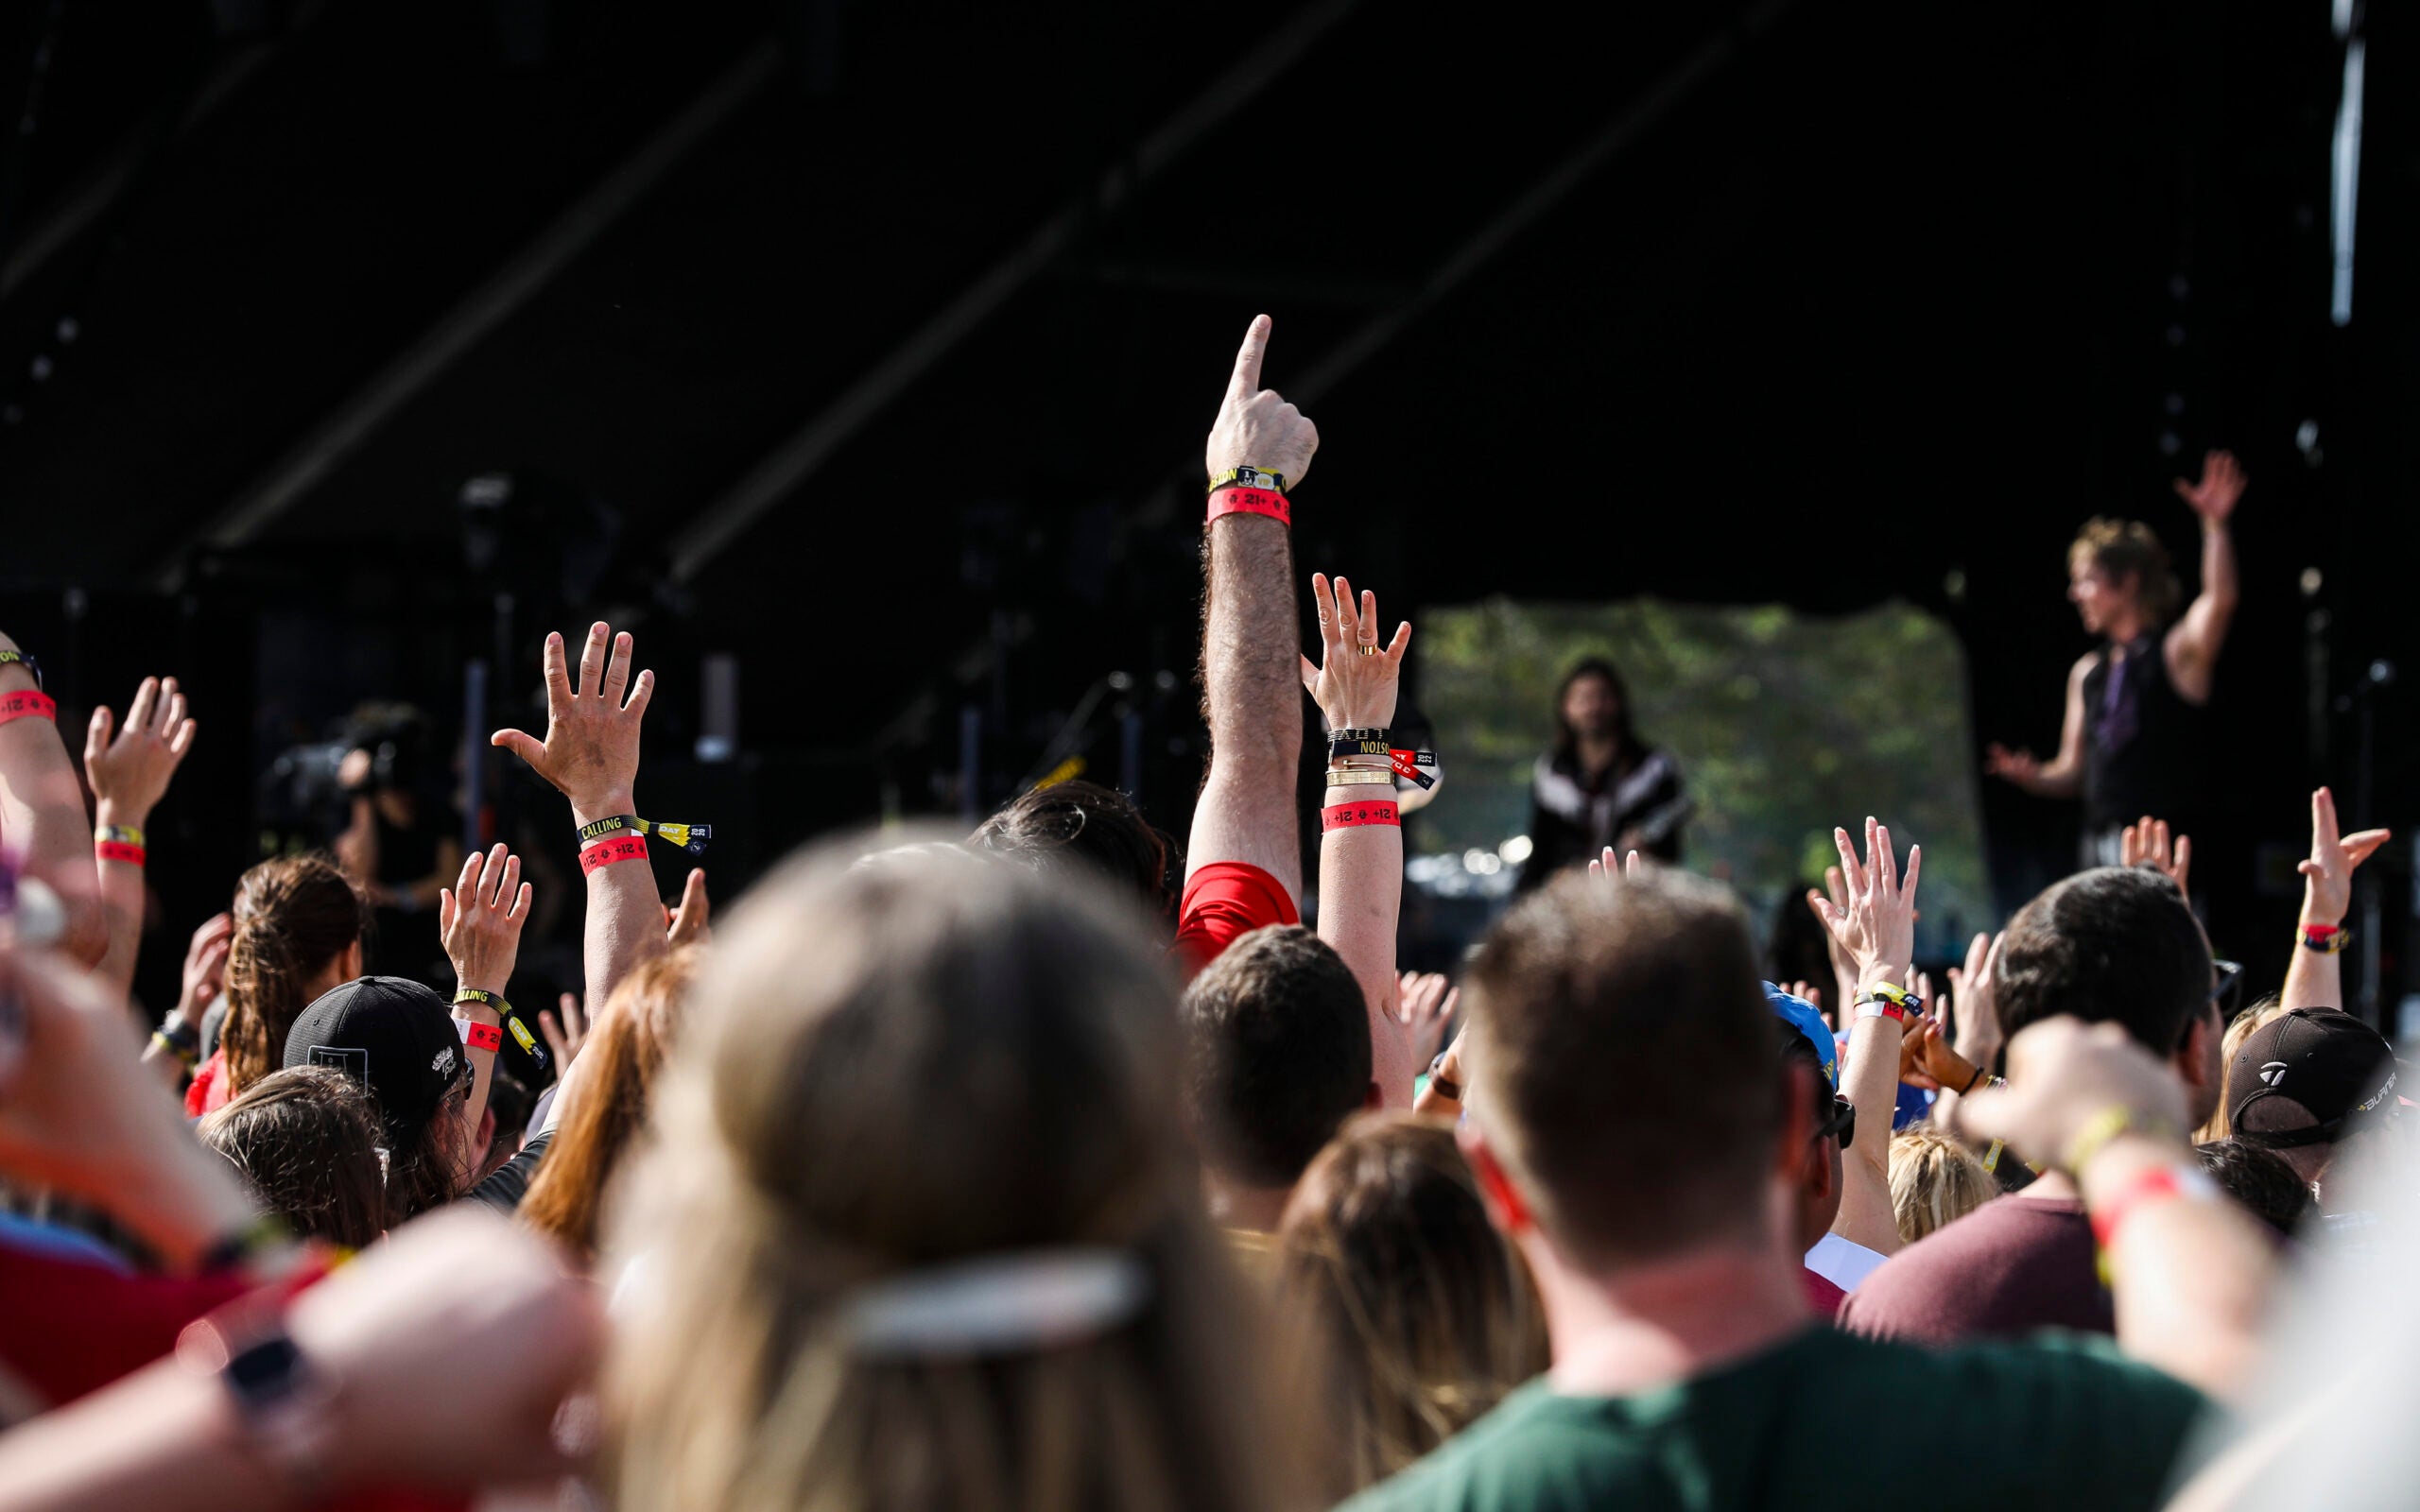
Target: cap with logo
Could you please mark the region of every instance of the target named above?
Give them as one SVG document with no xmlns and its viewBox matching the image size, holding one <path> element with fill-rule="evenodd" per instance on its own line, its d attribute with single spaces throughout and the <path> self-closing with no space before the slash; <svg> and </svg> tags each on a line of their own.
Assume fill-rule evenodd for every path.
<svg viewBox="0 0 2420 1512">
<path fill-rule="evenodd" d="M 2331 1143 L 2359 1131 L 2359 1120 L 2394 1110 L 2397 1066 L 2390 1043 L 2367 1024 L 2340 1010 L 2312 1008 L 2285 1013 L 2255 1032 L 2238 1049 L 2226 1072 L 2226 1102 L 2234 1133 L 2247 1143 L 2274 1150 Z"/>
<path fill-rule="evenodd" d="M 367 976 L 338 986 L 313 1002 L 297 1019 L 285 1046 L 283 1066 L 327 1065 L 345 1071 L 369 1090 L 392 1137 L 423 1126 L 469 1069 L 458 1031 L 443 998 L 421 983 L 397 977 Z"/>
</svg>

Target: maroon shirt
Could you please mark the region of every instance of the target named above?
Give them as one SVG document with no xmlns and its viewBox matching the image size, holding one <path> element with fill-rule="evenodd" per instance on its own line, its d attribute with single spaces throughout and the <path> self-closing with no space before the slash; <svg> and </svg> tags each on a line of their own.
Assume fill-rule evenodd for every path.
<svg viewBox="0 0 2420 1512">
<path fill-rule="evenodd" d="M 2098 1279 L 2093 1233 L 2081 1203 L 2011 1196 L 1997 1198 L 1889 1259 L 1848 1297 L 1838 1316 L 1840 1327 L 1862 1334 L 1938 1346 L 1987 1338 L 2014 1338 L 2049 1327 L 2114 1336 L 2113 1299 Z"/>
</svg>

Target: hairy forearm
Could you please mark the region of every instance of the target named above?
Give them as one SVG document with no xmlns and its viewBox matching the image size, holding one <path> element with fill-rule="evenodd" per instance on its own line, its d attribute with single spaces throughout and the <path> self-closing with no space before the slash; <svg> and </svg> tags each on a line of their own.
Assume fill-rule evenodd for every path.
<svg viewBox="0 0 2420 1512">
<path fill-rule="evenodd" d="M 1349 966 L 1361 986 L 1371 1031 L 1374 1076 L 1386 1108 L 1408 1108 L 1412 1104 L 1414 1080 L 1423 1068 L 1411 1063 L 1410 1051 L 1391 1014 L 1397 983 L 1395 972 L 1396 942 L 1402 879 L 1401 829 L 1392 825 L 1360 825 L 1332 831 L 1323 834 L 1320 852 L 1318 934 Z"/>
<path fill-rule="evenodd" d="M 2229 1201 L 2166 1199 L 2126 1215 L 2112 1239 L 2110 1257 L 2118 1340 L 2125 1350 L 2219 1399 L 2238 1391 L 2258 1349 L 2261 1315 L 2274 1279 L 2277 1251 Z M 2152 1171 L 2190 1164 L 2190 1153 L 2181 1143 L 2124 1135 L 2093 1159 L 2079 1179 L 2087 1208 L 2099 1212 Z"/>
<path fill-rule="evenodd" d="M 1291 587 L 1290 536 L 1286 525 L 1270 517 L 1240 513 L 1222 516 L 1209 524 L 1205 547 L 1207 593 L 1201 660 L 1204 718 L 1211 731 L 1213 771 L 1224 757 L 1247 752 L 1277 759 L 1290 774 L 1302 739 L 1298 638 Z"/>
</svg>

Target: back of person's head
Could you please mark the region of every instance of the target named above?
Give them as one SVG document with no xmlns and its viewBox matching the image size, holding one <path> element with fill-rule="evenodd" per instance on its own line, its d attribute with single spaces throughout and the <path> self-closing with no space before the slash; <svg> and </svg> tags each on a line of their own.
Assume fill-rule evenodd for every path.
<svg viewBox="0 0 2420 1512">
<path fill-rule="evenodd" d="M 2233 1137 L 2197 1145 L 2195 1152 L 2204 1172 L 2227 1194 L 2281 1236 L 2290 1237 L 2312 1206 L 2311 1193 L 2289 1163 L 2277 1154 Z"/>
<path fill-rule="evenodd" d="M 1809 1248 L 1832 1228 L 1844 1195 L 1843 1153 L 1833 1115 L 1839 1102 L 1833 1077 L 1837 1070 L 1837 1055 L 1828 1068 L 1806 1029 L 1791 1018 L 1775 1018 L 1772 1029 L 1780 1044 L 1779 1067 L 1785 1097 L 1802 1095 L 1796 1089 L 1802 1085 L 1815 1113 L 1815 1127 L 1807 1147 L 1802 1152 L 1796 1203 L 1798 1242 Z"/>
<path fill-rule="evenodd" d="M 344 951 L 360 941 L 369 916 L 355 887 L 327 856 L 313 853 L 265 861 L 249 869 L 240 880 L 232 910 L 233 929 L 224 976 L 228 1010 L 222 1033 L 231 1092 L 237 1092 L 281 1068 L 284 1048 L 294 1021 L 312 1001 L 314 983 Z"/>
<path fill-rule="evenodd" d="M 1167 838 L 1151 825 L 1132 799 L 1120 792 L 1091 782 L 1075 779 L 1030 790 L 1008 803 L 976 830 L 967 842 L 970 849 L 1008 857 L 1050 876 L 1065 875 L 1072 868 L 1106 882 L 1115 892 L 1138 897 L 1155 917 L 1171 912 L 1171 847 Z"/>
<path fill-rule="evenodd" d="M 2072 875 L 2035 897 L 2011 920 L 1999 950 L 1995 982 L 1999 1017 L 2009 1037 L 2050 1016 L 2070 1015 L 2086 1022 L 2118 1022 L 2136 1042 L 2164 1060 L 2175 1057 L 2191 1024 L 2211 1015 L 2212 960 L 2205 939 L 2184 897 L 2170 881 L 2148 868 L 2100 868 Z"/>
<path fill-rule="evenodd" d="M 1744 917 L 1719 885 L 1669 869 L 1610 882 L 1569 873 L 1520 902 L 1491 930 L 1466 974 L 1470 1114 L 1557 1250 L 1577 1263 L 1596 1265 L 1651 1259 L 1760 1233 L 1789 1081 L 1774 1074 L 1774 1019 L 1762 989 Z"/>
<path fill-rule="evenodd" d="M 697 948 L 683 948 L 648 961 L 618 983 L 581 1048 L 580 1095 L 565 1114 L 518 1211 L 522 1219 L 585 1258 L 593 1257 L 600 1239 L 599 1213 L 612 1180 L 645 1125 L 657 1079 L 684 1018 L 684 1005 L 700 959 Z"/>
<path fill-rule="evenodd" d="M 199 1123 L 198 1136 L 242 1175 L 268 1211 L 287 1220 L 298 1234 L 358 1250 L 378 1239 L 388 1228 L 380 1126 L 363 1088 L 338 1070 L 308 1066 L 278 1071 L 262 1078 Z"/>
<path fill-rule="evenodd" d="M 1373 1074 L 1369 1015 L 1357 978 L 1331 947 L 1301 925 L 1271 925 L 1241 936 L 1194 979 L 1184 995 L 1188 1103 L 1204 1160 L 1214 1170 L 1244 1184 L 1265 1188 L 1288 1188 L 1346 1119 L 1368 1105 Z"/>
<path fill-rule="evenodd" d="M 1890 1186 L 1896 1223 L 1902 1239 L 1912 1245 L 1999 1195 L 1998 1184 L 1981 1159 L 1966 1145 L 1929 1126 L 1918 1125 L 1894 1134 L 1889 1151 Z"/>
<path fill-rule="evenodd" d="M 1340 1497 L 1405 1468 L 1489 1410 L 1512 1387 L 1544 1370 L 1549 1362 L 1543 1315 L 1525 1262 L 1493 1227 L 1450 1125 L 1403 1113 L 1373 1113 L 1351 1122 L 1307 1168 L 1288 1207 L 1280 1235 L 1280 1297 L 1295 1358 L 1322 1371 L 1331 1414 L 1328 1492 Z"/>
<path fill-rule="evenodd" d="M 466 1190 L 475 1173 L 475 1131 L 468 1111 L 473 1074 L 446 1002 L 423 983 L 398 977 L 366 976 L 340 985 L 316 998 L 297 1018 L 284 1046 L 285 1067 L 331 1067 L 353 1077 L 367 1092 L 386 1153 L 386 1186 L 389 1224 L 398 1224 L 451 1201 Z"/>
<path fill-rule="evenodd" d="M 611 1248 L 630 1296 L 604 1386 L 614 1502 L 670 1512 L 1100 1507 L 1230 1509 L 1272 1503 L 1273 1443 L 1242 1367 L 1253 1358 L 1221 1250 L 1200 1212 L 1197 1173 L 1181 1122 L 1173 979 L 1131 908 L 1081 879 L 1043 879 L 1013 866 L 898 857 L 878 868 L 794 860 L 744 901 L 694 987 L 683 1042 L 658 1091 L 654 1140 L 616 1209 Z"/>
<path fill-rule="evenodd" d="M 2165 546 L 2147 524 L 2099 516 L 2086 524 L 2070 547 L 2070 567 L 2081 564 L 2100 568 L 2115 585 L 2132 577 L 2137 585 L 2138 601 L 2148 620 L 2154 626 L 2167 624 L 2182 600 L 2182 588 Z"/>
</svg>

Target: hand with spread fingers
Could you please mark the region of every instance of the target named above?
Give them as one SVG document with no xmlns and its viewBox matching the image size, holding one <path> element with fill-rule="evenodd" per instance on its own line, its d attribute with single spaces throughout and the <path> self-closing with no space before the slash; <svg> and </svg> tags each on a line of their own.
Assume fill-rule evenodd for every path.
<svg viewBox="0 0 2420 1512">
<path fill-rule="evenodd" d="M 130 703 L 123 728 L 116 728 L 110 708 L 96 707 L 89 723 L 84 756 L 87 779 L 95 799 L 99 824 L 141 829 L 194 743 L 197 723 L 186 714 L 187 702 L 175 679 L 145 678 Z"/>
<path fill-rule="evenodd" d="M 2248 485 L 2248 475 L 2230 452 L 2215 449 L 2205 454 L 2203 475 L 2198 483 L 2188 483 L 2183 478 L 2174 479 L 2174 490 L 2208 528 L 2226 524 Z"/>
<path fill-rule="evenodd" d="M 521 859 L 500 842 L 484 855 L 475 852 L 466 859 L 457 888 L 440 890 L 439 921 L 442 941 L 460 986 L 504 995 L 515 965 L 520 936 L 529 913 L 532 888 L 521 880 Z"/>
<path fill-rule="evenodd" d="M 1841 857 L 1845 906 L 1809 889 L 1808 901 L 1834 942 L 1855 966 L 1860 989 L 1881 983 L 1906 988 L 1912 971 L 1914 940 L 1914 899 L 1921 863 L 1921 846 L 1910 848 L 1905 880 L 1901 879 L 1888 829 L 1870 817 L 1866 820 L 1866 860 L 1860 861 L 1846 830 L 1835 829 L 1835 841 Z"/>
<path fill-rule="evenodd" d="M 497 730 L 491 744 L 510 749 L 570 799 L 578 824 L 630 811 L 639 761 L 641 723 L 655 684 L 651 669 L 631 674 L 634 644 L 630 633 L 614 634 L 608 625 L 600 621 L 591 627 L 580 658 L 576 686 L 568 670 L 563 637 L 550 632 L 543 655 L 549 723 L 543 742 L 515 728 Z"/>
<path fill-rule="evenodd" d="M 1251 467 L 1281 474 L 1289 489 L 1302 483 L 1320 442 L 1315 425 L 1277 393 L 1261 387 L 1262 366 L 1274 322 L 1264 314 L 1252 322 L 1238 351 L 1229 387 L 1205 447 L 1205 468 L 1213 480 L 1238 467 Z"/>
<path fill-rule="evenodd" d="M 1950 992 L 1938 1018 L 1950 1028 L 1952 1043 L 1957 1054 L 1973 1064 L 1989 1066 L 1997 1059 L 2005 1039 L 1996 1006 L 1996 970 L 2004 935 L 1978 934 L 1970 942 L 1963 967 L 1952 967 L 1948 973 Z"/>
<path fill-rule="evenodd" d="M 558 1010 L 541 1010 L 539 1016 L 541 1032 L 552 1053 L 557 1079 L 561 1080 L 584 1045 L 590 1026 L 578 995 L 567 991 L 560 994 Z"/>
<path fill-rule="evenodd" d="M 2135 824 L 2125 827 L 2120 835 L 2120 864 L 2124 866 L 2148 865 L 2168 878 L 2182 891 L 2190 892 L 2187 885 L 2191 854 L 2190 838 L 2178 833 L 2172 837 L 2168 822 L 2146 816 Z"/>
<path fill-rule="evenodd" d="M 1633 878 L 1639 876 L 1648 865 L 1637 850 L 1632 850 L 1618 859 L 1615 847 L 1608 846 L 1603 849 L 1601 857 L 1589 861 L 1586 873 L 1593 879 L 1612 880 L 1616 877 Z"/>
<path fill-rule="evenodd" d="M 1381 646 L 1374 594 L 1364 590 L 1357 607 L 1351 584 L 1340 576 L 1332 585 L 1323 574 L 1314 574 L 1310 582 L 1322 646 L 1322 662 L 1315 666 L 1306 656 L 1301 662 L 1304 686 L 1320 707 L 1331 730 L 1386 728 L 1395 713 L 1401 664 L 1412 634 L 1409 622 L 1400 623 L 1391 642 Z"/>
</svg>

